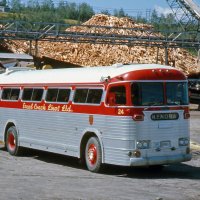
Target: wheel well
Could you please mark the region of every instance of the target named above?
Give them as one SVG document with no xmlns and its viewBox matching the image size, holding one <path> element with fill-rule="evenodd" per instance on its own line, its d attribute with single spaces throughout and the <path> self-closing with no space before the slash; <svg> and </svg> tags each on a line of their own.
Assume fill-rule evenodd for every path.
<svg viewBox="0 0 200 200">
<path fill-rule="evenodd" d="M 89 139 L 90 138 L 94 136 L 94 137 L 98 137 L 97 136 L 94 132 L 89 132 L 85 133 L 84 137 L 82 139 L 80 147 L 80 158 L 83 163 L 85 163 L 85 155 L 84 152 L 85 154 L 85 149 L 88 141 Z"/>
<path fill-rule="evenodd" d="M 6 127 L 5 130 L 4 138 L 4 142 L 6 142 L 6 136 L 7 132 L 10 127 L 15 126 L 15 124 L 11 122 L 9 122 Z"/>
</svg>

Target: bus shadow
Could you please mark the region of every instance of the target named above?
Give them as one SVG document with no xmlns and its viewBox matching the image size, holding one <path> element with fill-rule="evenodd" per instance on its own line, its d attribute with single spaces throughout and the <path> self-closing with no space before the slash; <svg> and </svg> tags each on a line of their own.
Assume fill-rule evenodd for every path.
<svg viewBox="0 0 200 200">
<path fill-rule="evenodd" d="M 83 167 L 83 165 L 82 167 L 78 158 L 77 158 L 64 155 L 53 153 L 48 152 L 39 150 L 31 149 L 24 149 L 23 154 L 24 155 L 20 155 L 24 157 L 29 157 L 34 159 L 39 160 L 43 162 L 49 163 L 56 164 L 68 167 L 70 167 L 78 169 L 82 169 Z"/>
<path fill-rule="evenodd" d="M 120 177 L 128 178 L 147 179 L 164 179 L 162 178 L 169 179 L 177 179 L 175 178 L 183 179 L 187 179 L 200 180 L 200 167 L 197 167 L 189 165 L 185 163 L 179 163 L 181 164 L 168 165 L 164 166 L 140 167 L 124 167 L 108 166 L 104 171 L 103 173 L 108 175 L 112 175 Z"/>
<path fill-rule="evenodd" d="M 200 180 L 200 167 L 198 167 L 192 166 L 186 163 L 179 163 L 181 164 L 167 165 L 162 167 L 156 166 L 158 167 L 125 167 L 110 165 L 103 165 L 103 169 L 101 172 L 102 175 L 110 175 L 118 177 L 128 178 L 147 179 L 174 179 L 178 178 L 181 179 L 187 179 Z M 30 158 L 39 160 L 43 162 L 55 164 L 73 168 L 76 169 L 87 170 L 85 166 L 84 165 L 80 163 L 79 159 L 72 157 L 43 151 L 37 150 L 28 149 L 24 149 L 23 155 L 19 156 L 22 157 L 30 157 Z M 0 151 L 5 151 L 5 149 L 1 147 Z"/>
<path fill-rule="evenodd" d="M 103 165 L 103 169 L 101 172 L 102 175 L 111 175 L 119 177 L 129 178 L 148 179 L 163 179 L 161 178 L 170 179 L 176 178 L 183 179 L 187 179 L 200 180 L 200 167 L 198 167 L 192 166 L 186 163 L 179 163 L 181 164 L 168 165 L 164 166 L 146 167 L 125 167 L 110 165 Z M 27 156 L 33 157 L 35 159 L 49 163 L 51 163 L 61 165 L 68 167 L 71 167 L 77 169 L 87 170 L 85 166 L 84 165 L 80 163 L 79 159 L 73 157 L 51 153 L 35 150 L 29 150 L 29 152 Z"/>
<path fill-rule="evenodd" d="M 47 152 L 45 151 L 37 150 L 33 149 L 23 148 L 23 153 L 18 157 L 27 157 L 27 158 L 39 160 L 43 162 L 55 164 L 62 165 L 68 167 L 69 167 L 80 169 L 84 167 L 80 164 L 80 163 L 79 159 L 74 157 L 67 156 L 54 153 Z M 9 155 L 5 147 L 1 147 L 0 145 L 0 151 L 5 151 Z"/>
</svg>

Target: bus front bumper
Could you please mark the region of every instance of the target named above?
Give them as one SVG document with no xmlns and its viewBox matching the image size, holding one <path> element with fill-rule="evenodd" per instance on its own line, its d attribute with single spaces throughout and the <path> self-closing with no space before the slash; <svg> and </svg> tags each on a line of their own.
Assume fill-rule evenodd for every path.
<svg viewBox="0 0 200 200">
<path fill-rule="evenodd" d="M 130 158 L 130 165 L 133 166 L 140 166 L 157 165 L 162 165 L 167 164 L 178 163 L 188 161 L 192 159 L 192 155 L 190 154 L 186 154 L 184 155 L 178 155 L 162 156 L 154 156 L 146 158 L 145 157 L 137 158 Z"/>
</svg>

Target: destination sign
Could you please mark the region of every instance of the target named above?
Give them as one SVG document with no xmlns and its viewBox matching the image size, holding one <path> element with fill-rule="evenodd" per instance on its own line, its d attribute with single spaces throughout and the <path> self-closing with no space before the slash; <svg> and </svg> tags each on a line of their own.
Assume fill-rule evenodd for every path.
<svg viewBox="0 0 200 200">
<path fill-rule="evenodd" d="M 154 113 L 151 115 L 151 119 L 154 120 L 177 120 L 179 118 L 179 114 L 177 113 Z"/>
</svg>

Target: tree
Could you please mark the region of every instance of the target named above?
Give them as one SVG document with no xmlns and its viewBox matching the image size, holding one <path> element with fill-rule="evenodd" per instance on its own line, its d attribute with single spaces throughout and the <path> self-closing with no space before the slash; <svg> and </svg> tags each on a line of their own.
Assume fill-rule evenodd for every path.
<svg viewBox="0 0 200 200">
<path fill-rule="evenodd" d="M 127 15 L 127 13 L 126 15 L 123 9 L 124 8 L 120 8 L 119 13 L 119 17 L 126 17 Z"/>
<path fill-rule="evenodd" d="M 101 14 L 109 15 L 110 16 L 111 15 L 109 11 L 107 10 L 103 10 L 102 9 Z"/>
<path fill-rule="evenodd" d="M 22 6 L 21 2 L 19 1 L 21 0 L 11 0 L 11 4 L 10 2 L 11 6 L 11 10 L 14 12 L 19 12 L 21 10 Z"/>
<path fill-rule="evenodd" d="M 151 15 L 151 23 L 155 24 L 153 23 L 159 23 L 159 19 L 158 12 L 154 9 Z"/>
<path fill-rule="evenodd" d="M 27 9 L 38 11 L 38 10 L 40 7 L 38 0 L 28 0 L 27 5 Z"/>
<path fill-rule="evenodd" d="M 168 15 L 167 13 L 166 19 L 166 23 L 171 24 L 175 24 L 176 22 L 175 16 L 171 13 L 169 13 Z"/>
<path fill-rule="evenodd" d="M 52 11 L 54 9 L 54 5 L 53 0 L 44 0 L 41 7 L 44 11 Z"/>
<path fill-rule="evenodd" d="M 85 21 L 89 19 L 95 14 L 91 6 L 86 3 L 82 3 L 81 5 L 80 3 L 79 10 L 79 21 Z"/>
<path fill-rule="evenodd" d="M 5 6 L 3 7 L 7 6 L 7 1 L 5 0 L 0 0 L 0 6 Z"/>
<path fill-rule="evenodd" d="M 123 9 L 123 8 L 118 9 L 120 10 L 115 9 L 114 12 L 114 16 L 119 17 L 126 17 L 127 15 L 127 13 L 126 15 Z"/>
<path fill-rule="evenodd" d="M 66 18 L 67 14 L 67 10 L 66 12 L 67 9 L 67 5 L 69 5 L 63 1 L 65 0 L 60 0 L 57 8 L 56 11 L 62 18 Z"/>
</svg>

